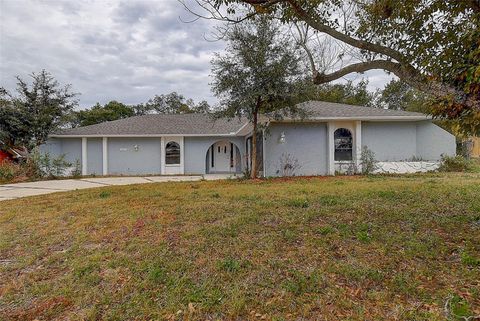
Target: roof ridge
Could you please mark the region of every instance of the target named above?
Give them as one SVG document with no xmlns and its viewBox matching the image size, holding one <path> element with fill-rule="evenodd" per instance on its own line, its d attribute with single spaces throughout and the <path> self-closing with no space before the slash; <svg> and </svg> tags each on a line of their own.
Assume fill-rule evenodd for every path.
<svg viewBox="0 0 480 321">
<path fill-rule="evenodd" d="M 364 108 L 377 111 L 381 111 L 385 113 L 399 113 L 412 115 L 413 114 L 420 116 L 420 115 L 427 116 L 427 115 L 421 112 L 411 111 L 401 110 L 395 109 L 379 108 L 371 106 L 359 105 L 355 105 L 344 103 L 333 102 L 316 100 L 310 100 L 300 103 L 301 104 L 311 105 L 316 104 L 320 105 L 323 104 L 329 104 L 336 105 L 340 107 L 345 107 L 356 108 L 360 109 Z"/>
<path fill-rule="evenodd" d="M 247 124 L 247 119 L 241 119 L 213 118 L 212 114 L 202 113 L 169 114 L 151 113 L 153 114 L 140 115 L 84 126 L 74 128 L 62 129 L 51 135 L 54 136 L 62 135 L 69 136 L 114 135 L 133 135 L 179 135 L 183 134 L 188 135 L 232 135 L 232 133 L 236 133 Z"/>
</svg>

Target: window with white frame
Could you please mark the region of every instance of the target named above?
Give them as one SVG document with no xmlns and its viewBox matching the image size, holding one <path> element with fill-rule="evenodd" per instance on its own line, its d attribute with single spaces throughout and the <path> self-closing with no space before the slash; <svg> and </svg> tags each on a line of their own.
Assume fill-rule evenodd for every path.
<svg viewBox="0 0 480 321">
<path fill-rule="evenodd" d="M 171 141 L 166 144 L 165 151 L 165 164 L 170 165 L 179 165 L 180 163 L 180 145 L 176 142 Z"/>
<path fill-rule="evenodd" d="M 351 131 L 345 128 L 338 128 L 334 133 L 334 145 L 335 149 L 334 154 L 334 161 L 350 161 L 353 159 L 352 155 L 353 145 L 353 139 Z"/>
</svg>

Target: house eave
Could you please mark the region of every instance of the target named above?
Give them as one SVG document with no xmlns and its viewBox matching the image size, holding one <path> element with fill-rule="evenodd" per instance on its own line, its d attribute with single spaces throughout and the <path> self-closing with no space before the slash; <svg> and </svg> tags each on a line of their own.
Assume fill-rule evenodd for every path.
<svg viewBox="0 0 480 321">
<path fill-rule="evenodd" d="M 51 138 L 101 138 L 105 137 L 110 138 L 127 138 L 131 137 L 140 138 L 149 138 L 172 137 L 234 137 L 241 136 L 236 133 L 222 134 L 172 134 L 166 133 L 164 134 L 52 134 L 48 136 Z"/>
<path fill-rule="evenodd" d="M 277 120 L 270 120 L 271 123 L 276 122 L 311 122 L 334 121 L 413 121 L 432 120 L 433 118 L 427 115 L 423 116 L 376 116 L 356 117 L 358 116 L 352 117 L 310 117 L 302 119 L 295 119 L 289 118 Z"/>
</svg>

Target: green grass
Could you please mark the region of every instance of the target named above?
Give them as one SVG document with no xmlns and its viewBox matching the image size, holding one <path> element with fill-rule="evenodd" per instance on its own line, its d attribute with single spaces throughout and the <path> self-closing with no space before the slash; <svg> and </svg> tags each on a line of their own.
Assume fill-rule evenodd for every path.
<svg viewBox="0 0 480 321">
<path fill-rule="evenodd" d="M 0 320 L 68 319 L 73 320 L 162 320 L 230 320 L 235 319 L 298 320 L 445 320 L 444 306 L 448 305 L 452 318 L 480 313 L 480 175 L 476 173 L 362 177 L 274 179 L 259 181 L 211 181 L 120 186 L 61 193 L 0 202 Z"/>
</svg>

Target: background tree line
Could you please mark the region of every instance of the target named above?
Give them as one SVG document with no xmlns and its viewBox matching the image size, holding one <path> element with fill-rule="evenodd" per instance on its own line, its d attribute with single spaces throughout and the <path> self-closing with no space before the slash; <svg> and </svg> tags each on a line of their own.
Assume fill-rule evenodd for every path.
<svg viewBox="0 0 480 321">
<path fill-rule="evenodd" d="M 130 105 L 114 100 L 102 105 L 98 103 L 89 108 L 78 110 L 78 94 L 73 91 L 70 85 L 61 85 L 48 71 L 44 70 L 38 73 L 31 73 L 31 84 L 17 76 L 17 87 L 14 94 L 7 92 L 4 88 L 0 88 L 0 139 L 3 144 L 9 146 L 25 146 L 30 149 L 43 143 L 52 132 L 60 128 L 84 126 L 130 117 L 154 113 L 167 114 L 208 113 L 217 111 L 218 107 L 214 108 L 205 101 L 197 103 L 176 92 L 154 96 L 145 103 Z M 425 111 L 425 97 L 418 92 L 399 80 L 393 80 L 386 85 L 384 89 L 373 92 L 367 89 L 368 81 L 362 80 L 355 83 L 312 85 L 306 81 L 296 85 L 305 88 L 301 100 L 316 100 L 382 108 L 398 109 L 414 111 Z"/>
<path fill-rule="evenodd" d="M 119 102 L 114 100 L 102 105 L 98 103 L 92 107 L 77 111 L 73 111 L 71 115 L 70 126 L 74 127 L 91 125 L 107 121 L 155 113 L 164 114 L 177 114 L 200 113 L 207 113 L 212 110 L 207 101 L 202 101 L 196 104 L 193 99 L 188 99 L 176 92 L 172 92 L 167 94 L 156 95 L 145 103 L 130 105 Z"/>
</svg>

